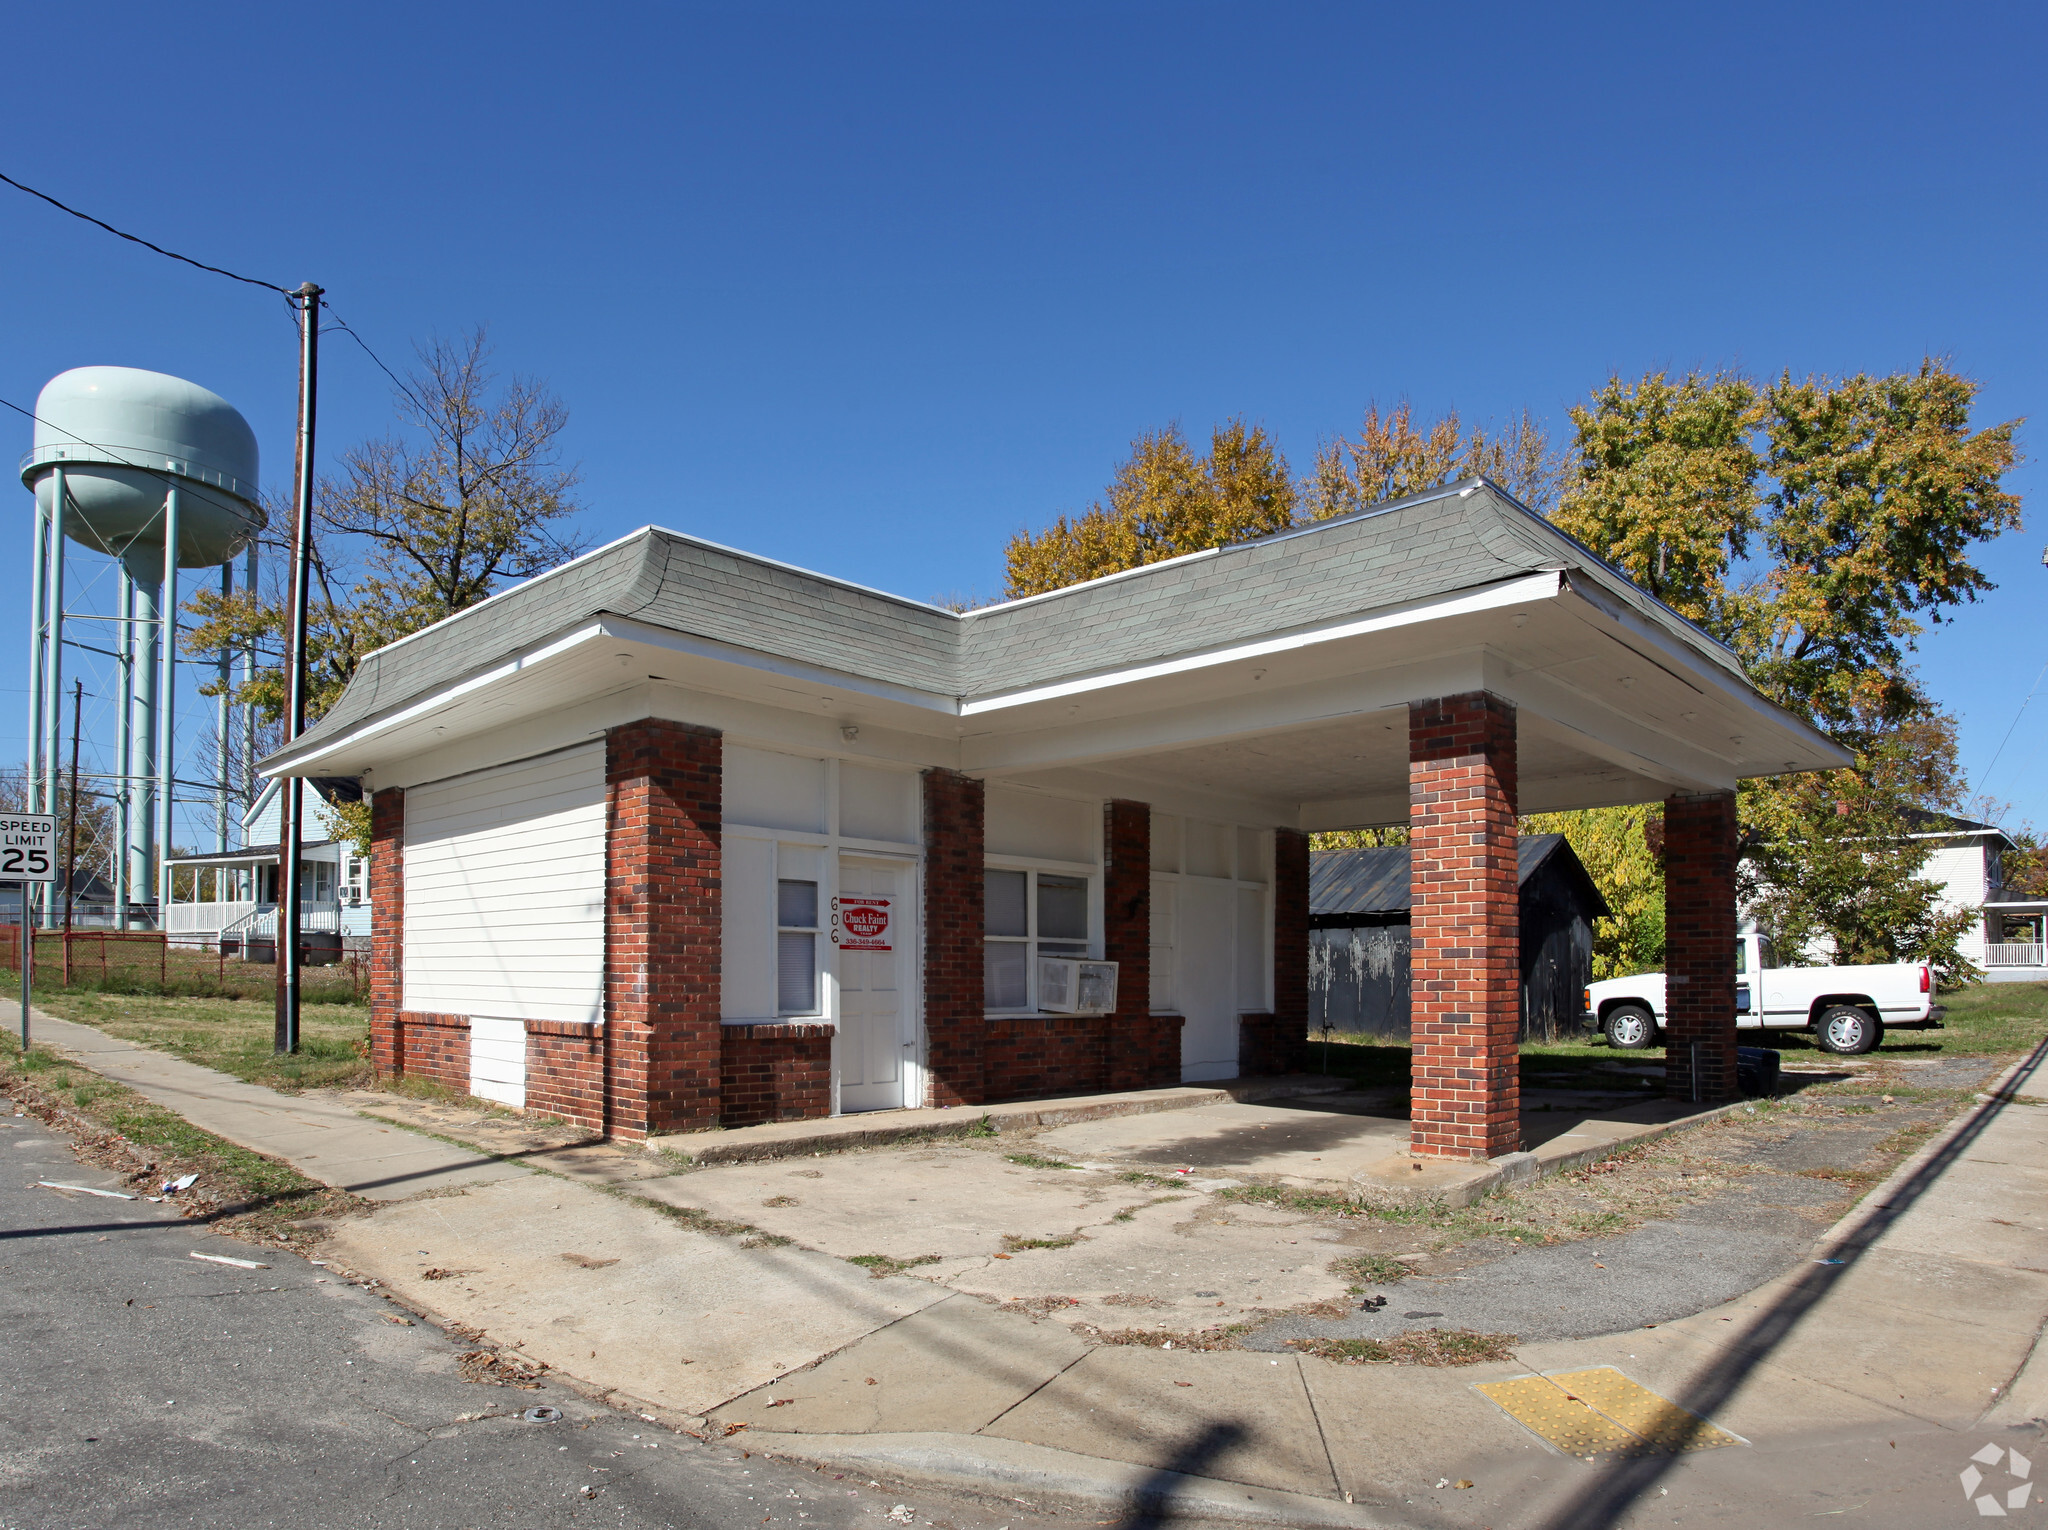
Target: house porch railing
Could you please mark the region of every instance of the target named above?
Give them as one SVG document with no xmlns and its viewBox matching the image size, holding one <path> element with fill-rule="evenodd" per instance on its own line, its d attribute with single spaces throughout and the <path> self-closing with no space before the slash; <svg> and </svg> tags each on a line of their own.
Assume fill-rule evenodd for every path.
<svg viewBox="0 0 2048 1530">
<path fill-rule="evenodd" d="M 1995 943 L 1986 945 L 1986 966 L 1991 968 L 2006 967 L 2029 967 L 2048 966 L 2048 944 L 2036 943 Z"/>
</svg>

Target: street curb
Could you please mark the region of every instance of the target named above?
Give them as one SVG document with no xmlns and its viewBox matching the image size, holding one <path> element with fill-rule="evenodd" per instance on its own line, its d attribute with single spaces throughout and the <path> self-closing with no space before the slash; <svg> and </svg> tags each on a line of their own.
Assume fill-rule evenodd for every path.
<svg viewBox="0 0 2048 1530">
<path fill-rule="evenodd" d="M 665 1135 L 646 1139 L 647 1151 L 675 1153 L 698 1165 L 737 1164 L 982 1133 L 985 1129 L 1000 1133 L 1230 1103 L 1347 1092 L 1349 1081 L 1313 1075 L 1295 1075 L 1224 1083 L 1209 1087 L 1175 1086 L 1153 1093 L 1135 1092 L 1075 1103 L 1027 1102 L 891 1112 L 902 1119 L 870 1126 L 833 1128 L 829 1123 L 861 1118 L 821 1117 L 814 1130 L 800 1129 L 754 1140 L 720 1141 L 721 1136 L 737 1137 L 754 1128 L 738 1128 L 729 1134 L 714 1132 Z"/>
<path fill-rule="evenodd" d="M 1018 1441 L 935 1432 L 856 1435 L 748 1433 L 742 1438 L 763 1455 L 809 1465 L 855 1467 L 881 1477 L 995 1503 L 1078 1514 L 1139 1511 L 1180 1520 L 1365 1530 L 1417 1525 L 1413 1512 L 1392 1520 L 1368 1506 L 1113 1461 Z"/>
</svg>

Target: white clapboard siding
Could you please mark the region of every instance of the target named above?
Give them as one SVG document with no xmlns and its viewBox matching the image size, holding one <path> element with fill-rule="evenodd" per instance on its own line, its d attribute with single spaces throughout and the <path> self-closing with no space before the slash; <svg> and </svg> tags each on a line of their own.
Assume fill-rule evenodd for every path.
<svg viewBox="0 0 2048 1530">
<path fill-rule="evenodd" d="M 525 1104 L 525 1020 L 472 1016 L 470 1034 L 470 1091 L 473 1095 L 523 1109 Z"/>
<path fill-rule="evenodd" d="M 604 748 L 593 744 L 413 789 L 407 793 L 404 865 L 404 1004 L 409 1010 L 561 1021 L 601 1021 L 604 953 L 605 803 Z"/>
</svg>

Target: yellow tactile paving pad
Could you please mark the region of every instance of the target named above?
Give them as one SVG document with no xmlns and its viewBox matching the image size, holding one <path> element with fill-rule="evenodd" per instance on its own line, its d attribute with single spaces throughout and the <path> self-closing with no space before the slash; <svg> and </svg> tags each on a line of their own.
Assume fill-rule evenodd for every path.
<svg viewBox="0 0 2048 1530">
<path fill-rule="evenodd" d="M 1646 1389 L 1612 1366 L 1551 1375 L 1547 1379 L 1590 1405 L 1658 1449 L 1675 1452 L 1725 1447 L 1739 1443 L 1736 1437 L 1717 1428 L 1686 1409 Z"/>
<path fill-rule="evenodd" d="M 1474 1388 L 1535 1434 L 1574 1457 L 1598 1462 L 1740 1444 L 1740 1440 L 1633 1381 L 1612 1366 L 1546 1376 L 1527 1376 Z"/>
</svg>

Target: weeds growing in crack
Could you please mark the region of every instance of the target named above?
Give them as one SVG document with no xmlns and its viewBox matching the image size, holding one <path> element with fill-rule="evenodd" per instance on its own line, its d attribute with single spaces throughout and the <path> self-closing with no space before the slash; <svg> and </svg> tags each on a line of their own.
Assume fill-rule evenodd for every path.
<svg viewBox="0 0 2048 1530">
<path fill-rule="evenodd" d="M 1004 1155 L 1006 1161 L 1018 1165 L 1031 1168 L 1054 1170 L 1071 1170 L 1080 1169 L 1079 1165 L 1029 1152 L 1017 1152 Z"/>
<path fill-rule="evenodd" d="M 846 1262 L 866 1268 L 872 1278 L 879 1279 L 898 1274 L 913 1268 L 940 1262 L 941 1256 L 932 1254 L 902 1258 L 880 1254 L 865 1254 L 846 1257 Z"/>
</svg>

